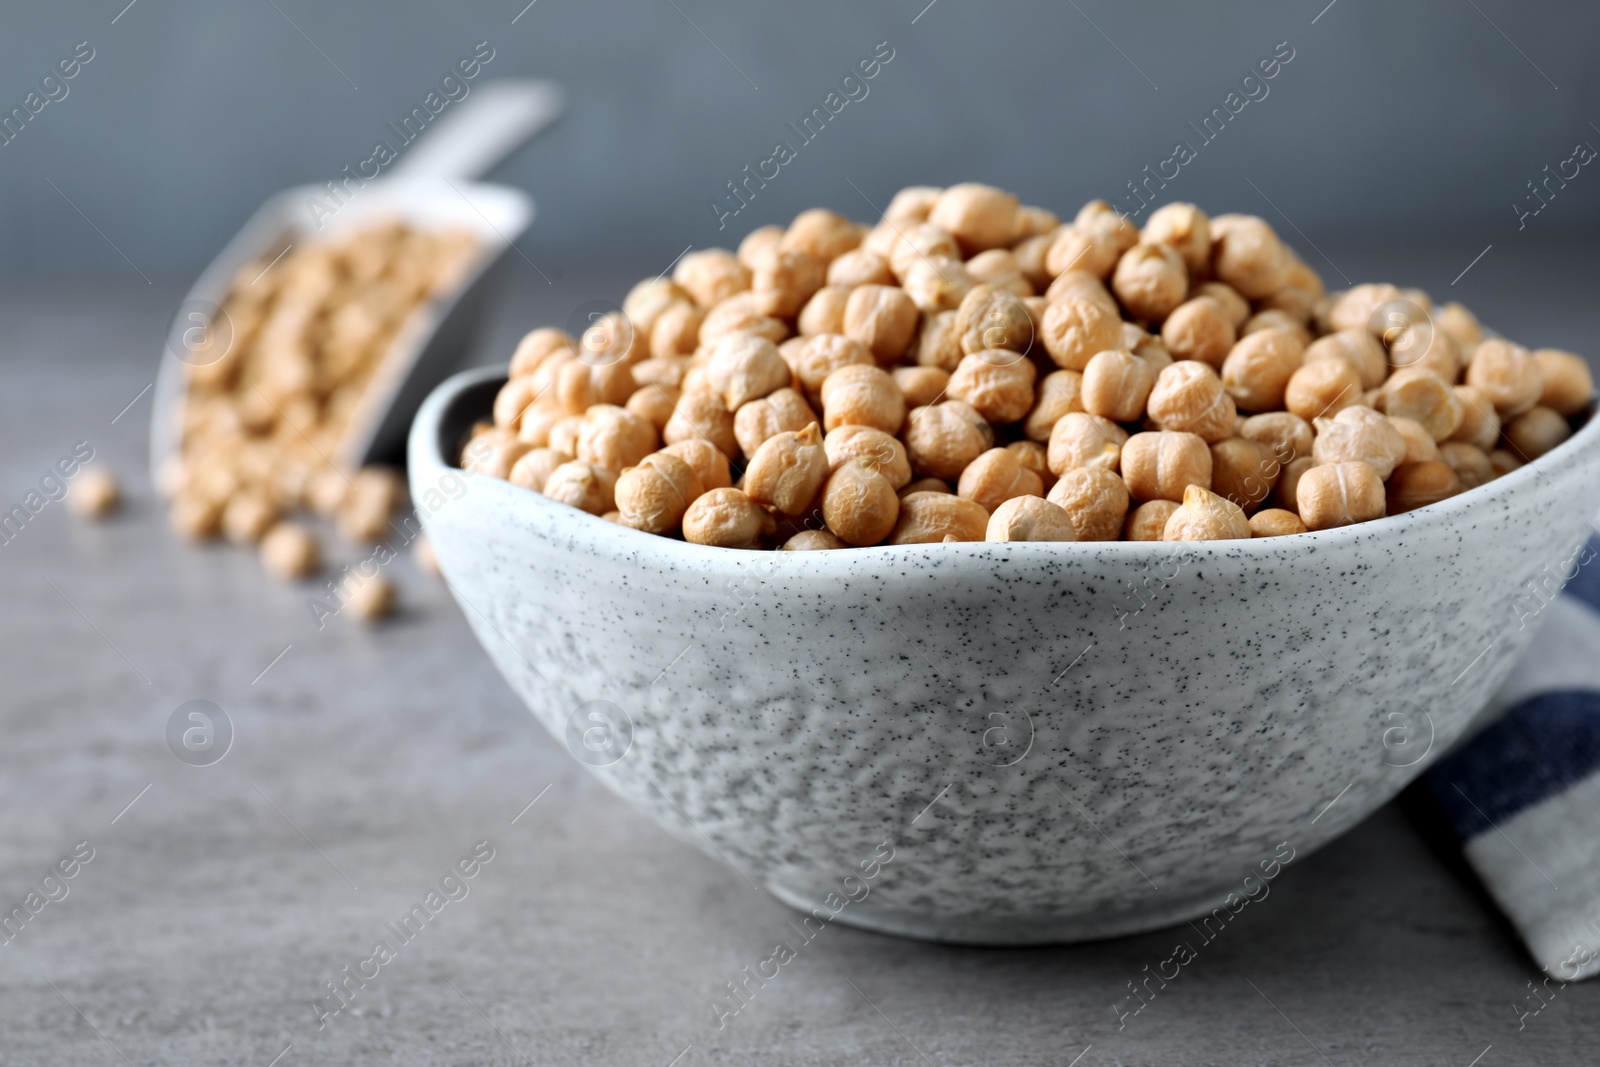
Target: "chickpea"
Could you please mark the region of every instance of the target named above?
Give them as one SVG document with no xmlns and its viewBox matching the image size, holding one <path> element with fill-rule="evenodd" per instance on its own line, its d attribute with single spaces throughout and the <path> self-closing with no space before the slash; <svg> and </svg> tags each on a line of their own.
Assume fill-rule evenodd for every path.
<svg viewBox="0 0 1600 1067">
<path fill-rule="evenodd" d="M 1401 303 L 1406 299 L 1398 288 L 1389 283 L 1368 283 L 1355 286 L 1335 298 L 1329 314 L 1329 322 L 1333 330 L 1367 329 L 1380 336 L 1394 324 L 1389 321 L 1373 322 L 1374 314 L 1385 305 Z M 1416 309 L 1425 314 L 1425 309 Z M 1409 322 L 1409 314 L 1404 319 Z"/>
<path fill-rule="evenodd" d="M 1116 312 L 1100 304 L 1080 297 L 1067 296 L 1051 304 L 1046 311 L 1040 329 L 1041 339 L 1047 351 L 1058 367 L 1081 372 L 1097 352 L 1117 348 L 1121 342 L 1121 321 Z"/>
<path fill-rule="evenodd" d="M 784 432 L 771 437 L 758 448 L 747 469 L 743 484 L 746 494 L 757 503 L 768 505 L 790 516 L 800 515 L 810 507 L 828 476 L 830 467 L 820 430 L 812 422 L 799 432 Z"/>
<path fill-rule="evenodd" d="M 825 286 L 817 291 L 800 312 L 797 321 L 797 328 L 800 336 L 839 334 L 843 332 L 844 314 L 851 288 L 839 286 Z"/>
<path fill-rule="evenodd" d="M 1537 405 L 1544 388 L 1542 372 L 1537 359 L 1522 347 L 1497 338 L 1489 338 L 1479 343 L 1467 368 L 1466 383 L 1484 394 L 1502 419 L 1509 419 Z"/>
<path fill-rule="evenodd" d="M 1401 416 L 1389 415 L 1388 419 L 1390 423 L 1400 434 L 1405 443 L 1406 453 L 1401 463 L 1440 460 L 1439 447 L 1432 435 L 1419 423 L 1413 419 Z"/>
<path fill-rule="evenodd" d="M 960 475 L 957 490 L 958 495 L 978 503 L 991 513 L 1004 502 L 1018 496 L 1040 496 L 1044 491 L 1041 479 L 1037 474 L 1023 466 L 1016 455 L 1005 448 L 993 448 L 983 453 L 969 464 Z"/>
<path fill-rule="evenodd" d="M 669 386 L 675 388 L 681 387 L 685 374 L 692 360 L 686 356 L 652 358 L 635 364 L 631 368 L 637 387 L 642 388 L 648 385 Z"/>
<path fill-rule="evenodd" d="M 1304 357 L 1304 345 L 1296 334 L 1286 329 L 1275 328 L 1246 333 L 1231 349 L 1222 366 L 1221 377 L 1224 387 L 1241 411 L 1262 412 L 1282 408 L 1288 381 L 1301 368 Z"/>
<path fill-rule="evenodd" d="M 1061 417 L 1072 412 L 1085 410 L 1081 400 L 1081 388 L 1082 376 L 1078 371 L 1058 370 L 1047 375 L 1038 385 L 1034 407 L 1027 415 L 1023 430 L 1028 439 L 1041 442 L 1049 440 L 1054 426 Z"/>
<path fill-rule="evenodd" d="M 533 330 L 522 338 L 512 356 L 509 373 L 513 378 L 529 375 L 553 352 L 560 349 L 575 350 L 578 342 L 563 330 L 547 327 Z"/>
<path fill-rule="evenodd" d="M 852 290 L 846 304 L 843 333 L 866 346 L 880 365 L 892 364 L 905 353 L 916 330 L 919 312 L 912 300 L 903 290 L 889 286 L 863 285 Z"/>
<path fill-rule="evenodd" d="M 965 264 L 968 274 L 976 283 L 987 284 L 1009 291 L 1020 298 L 1034 295 L 1035 289 L 1024 274 L 1021 264 L 1014 251 L 998 248 L 977 254 Z"/>
<path fill-rule="evenodd" d="M 1386 484 L 1386 514 L 1399 514 L 1435 503 L 1461 492 L 1462 485 L 1458 476 L 1452 467 L 1438 460 L 1400 463 L 1395 469 Z"/>
<path fill-rule="evenodd" d="M 260 553 L 262 564 L 269 574 L 282 580 L 293 580 L 306 577 L 318 570 L 321 564 L 319 544 L 310 532 L 298 523 L 277 522 L 260 540 Z"/>
<path fill-rule="evenodd" d="M 652 384 L 647 384 L 639 388 L 629 397 L 625 406 L 628 411 L 647 422 L 659 433 L 667 424 L 681 396 L 680 390 L 675 387 Z"/>
<path fill-rule="evenodd" d="M 883 475 L 897 492 L 911 483 L 912 471 L 905 447 L 898 439 L 887 433 L 869 426 L 845 425 L 828 433 L 823 441 L 830 468 L 836 470 L 846 462 L 856 462 Z"/>
<path fill-rule="evenodd" d="M 767 225 L 752 231 L 742 240 L 737 250 L 736 258 L 748 269 L 753 269 L 757 257 L 768 250 L 781 247 L 786 233 L 785 228 L 775 225 Z"/>
<path fill-rule="evenodd" d="M 1208 281 L 1195 286 L 1191 298 L 1208 297 L 1216 302 L 1222 309 L 1231 326 L 1237 331 L 1251 316 L 1251 304 L 1231 286 L 1219 281 Z"/>
<path fill-rule="evenodd" d="M 976 283 L 961 260 L 939 256 L 913 261 L 905 277 L 902 288 L 919 310 L 928 314 L 957 309 Z"/>
<path fill-rule="evenodd" d="M 1142 325 L 1132 322 L 1124 322 L 1121 327 L 1122 333 L 1121 349 L 1131 351 L 1157 341 L 1155 337 L 1147 332 Z"/>
<path fill-rule="evenodd" d="M 1525 465 L 1524 461 L 1510 452 L 1503 449 L 1497 449 L 1489 453 L 1489 460 L 1495 476 L 1499 477 L 1512 472 Z"/>
<path fill-rule="evenodd" d="M 1283 509 L 1273 508 L 1260 511 L 1251 516 L 1248 521 L 1251 537 L 1276 537 L 1308 532 L 1308 528 L 1296 513 Z"/>
<path fill-rule="evenodd" d="M 1170 431 L 1139 432 L 1128 438 L 1122 449 L 1121 473 L 1128 492 L 1134 500 L 1167 499 L 1181 502 L 1185 488 L 1193 484 L 1210 489 L 1213 475 L 1213 456 L 1206 442 L 1195 434 Z"/>
<path fill-rule="evenodd" d="M 1295 493 L 1300 517 L 1309 530 L 1316 531 L 1381 518 L 1386 512 L 1385 488 L 1382 479 L 1370 464 L 1357 461 L 1320 464 L 1306 471 L 1300 479 Z"/>
<path fill-rule="evenodd" d="M 706 378 L 711 390 L 721 396 L 728 411 L 735 411 L 749 401 L 759 399 L 791 384 L 792 373 L 773 343 L 764 338 L 748 335 L 733 335 L 720 339 L 711 346 L 709 361 L 706 365 Z"/>
<path fill-rule="evenodd" d="M 982 506 L 970 500 L 947 493 L 910 493 L 899 499 L 899 513 L 888 538 L 888 543 L 895 545 L 938 543 L 948 541 L 985 541 L 990 515 Z"/>
<path fill-rule="evenodd" d="M 1482 330 L 1477 318 L 1467 309 L 1459 303 L 1452 302 L 1445 305 L 1440 313 L 1434 317 L 1435 325 L 1451 336 L 1462 350 L 1470 352 L 1482 339 Z"/>
<path fill-rule="evenodd" d="M 679 260 L 673 274 L 673 281 L 685 290 L 701 307 L 710 308 L 728 298 L 751 288 L 752 271 L 743 265 L 733 253 L 723 249 L 709 249 L 688 253 Z"/>
<path fill-rule="evenodd" d="M 1070 412 L 1056 421 L 1051 433 L 1047 453 L 1047 465 L 1052 473 L 1059 476 L 1068 470 L 1083 467 L 1097 467 L 1113 471 L 1119 470 L 1123 447 L 1130 438 L 1123 428 L 1107 418 L 1085 412 Z"/>
<path fill-rule="evenodd" d="M 1192 204 L 1173 202 L 1162 206 L 1152 213 L 1141 234 L 1141 240 L 1148 244 L 1163 244 L 1177 250 L 1189 275 L 1203 275 L 1209 267 L 1212 241 L 1209 216 Z"/>
<path fill-rule="evenodd" d="M 770 294 L 773 301 L 773 316 L 781 318 L 793 318 L 824 284 L 827 263 L 806 251 L 781 247 L 777 250 L 767 250 L 757 255 L 754 266 L 750 268 L 751 288 L 753 292 Z"/>
<path fill-rule="evenodd" d="M 914 492 L 928 492 L 954 494 L 951 486 L 941 479 L 928 477 L 919 479 L 897 491 L 897 496 L 902 499 Z"/>
<path fill-rule="evenodd" d="M 1105 199 L 1094 199 L 1087 202 L 1080 208 L 1073 221 L 1073 226 L 1106 232 L 1116 241 L 1119 251 L 1125 251 L 1139 242 L 1139 230 Z"/>
<path fill-rule="evenodd" d="M 865 345 L 838 334 L 819 334 L 805 339 L 793 362 L 794 373 L 807 393 L 814 397 L 819 397 L 824 382 L 830 374 L 842 367 L 854 365 L 873 366 L 875 361 Z"/>
<path fill-rule="evenodd" d="M 885 219 L 897 222 L 908 222 L 919 223 L 928 221 L 934 207 L 944 190 L 938 187 L 924 186 L 911 186 L 899 190 L 892 199 L 884 215 Z"/>
<path fill-rule="evenodd" d="M 1222 305 L 1212 297 L 1201 295 L 1186 301 L 1175 308 L 1162 325 L 1161 340 L 1168 351 L 1178 360 L 1196 360 L 1220 369 L 1236 341 L 1235 328 Z"/>
<path fill-rule="evenodd" d="M 1237 329 L 1240 338 L 1259 332 L 1269 330 L 1284 330 L 1294 335 L 1302 349 L 1309 345 L 1314 338 L 1303 322 L 1288 312 L 1274 308 L 1266 308 L 1252 315 Z M 1280 295 L 1289 290 L 1279 290 Z"/>
<path fill-rule="evenodd" d="M 847 289 L 866 284 L 894 285 L 895 278 L 885 258 L 863 248 L 855 248 L 840 255 L 831 261 L 827 270 L 826 283 L 828 287 L 842 287 Z"/>
<path fill-rule="evenodd" d="M 1124 523 L 1122 539 L 1132 541 L 1162 541 L 1167 520 L 1180 506 L 1177 501 L 1159 499 L 1143 502 L 1129 512 Z"/>
<path fill-rule="evenodd" d="M 1396 369 L 1425 369 L 1432 372 L 1448 385 L 1453 385 L 1460 377 L 1462 362 L 1459 348 L 1449 334 L 1433 328 L 1429 322 L 1392 331 L 1388 347 L 1389 362 Z"/>
<path fill-rule="evenodd" d="M 1384 413 L 1416 421 L 1437 441 L 1447 440 L 1460 426 L 1464 417 L 1460 400 L 1448 384 L 1430 371 L 1414 367 L 1394 371 L 1382 388 Z"/>
<path fill-rule="evenodd" d="M 1463 419 L 1449 440 L 1470 443 L 1486 453 L 1495 447 L 1501 433 L 1501 420 L 1488 396 L 1472 386 L 1457 385 L 1452 390 L 1458 400 Z"/>
<path fill-rule="evenodd" d="M 680 398 L 675 411 L 662 432 L 662 439 L 669 445 L 696 438 L 703 438 L 724 455 L 736 454 L 739 448 L 734 430 L 734 416 L 717 395 L 704 392 L 685 392 Z"/>
<path fill-rule="evenodd" d="M 263 492 L 246 489 L 235 494 L 226 502 L 221 515 L 221 530 L 229 540 L 238 544 L 253 544 L 259 542 L 270 527 L 279 520 L 279 511 L 273 501 Z M 83 473 L 72 487 L 73 493 L 68 498 L 69 504 L 89 480 L 84 476 L 100 473 L 93 467 Z"/>
<path fill-rule="evenodd" d="M 984 284 L 972 288 L 961 301 L 955 326 L 963 351 L 970 354 L 989 349 L 1002 349 L 1020 353 L 1025 352 L 1032 346 L 1034 335 L 1033 318 L 1021 298 L 1007 290 Z"/>
<path fill-rule="evenodd" d="M 993 510 L 986 528 L 986 540 L 997 542 L 1024 541 L 1076 541 L 1076 534 L 1070 518 L 1062 508 L 1035 495 L 1010 498 Z"/>
<path fill-rule="evenodd" d="M 646 457 L 637 465 L 624 470 L 615 481 L 614 496 L 619 522 L 634 529 L 656 534 L 669 534 L 677 530 L 688 507 L 704 490 L 692 467 L 679 456 L 666 452 L 656 452 Z"/>
<path fill-rule="evenodd" d="M 1509 450 L 1520 459 L 1526 462 L 1536 459 L 1552 450 L 1570 437 L 1572 432 L 1566 419 L 1553 409 L 1541 406 L 1536 406 L 1510 420 L 1504 427 L 1503 438 Z"/>
<path fill-rule="evenodd" d="M 775 529 L 775 519 L 743 492 L 734 488 L 716 488 L 708 491 L 697 497 L 684 514 L 682 524 L 685 539 L 691 543 L 727 548 L 752 549 L 760 547 L 761 538 Z"/>
<path fill-rule="evenodd" d="M 831 532 L 824 530 L 802 530 L 791 537 L 780 547 L 780 551 L 803 551 L 837 549 L 850 547 L 847 543 Z"/>
<path fill-rule="evenodd" d="M 1207 442 L 1218 441 L 1233 435 L 1237 410 L 1234 400 L 1228 395 L 1218 374 L 1207 364 L 1191 360 L 1175 362 L 1160 372 L 1148 400 L 1148 414 L 1159 422 L 1164 429 L 1195 434 Z"/>
<path fill-rule="evenodd" d="M 1012 248 L 1019 270 L 1035 292 L 1043 291 L 1051 284 L 1053 277 L 1048 271 L 1046 263 L 1049 248 L 1054 239 L 1054 230 L 1025 239 Z"/>
<path fill-rule="evenodd" d="M 1326 415 L 1334 415 L 1347 408 L 1359 404 L 1363 397 L 1358 374 L 1349 363 L 1342 359 L 1325 358 L 1307 362 L 1291 376 L 1285 389 L 1284 404 L 1290 412 L 1309 422 Z"/>
<path fill-rule="evenodd" d="M 551 475 L 558 466 L 573 460 L 573 456 L 545 447 L 538 447 L 530 450 L 522 455 L 510 469 L 508 480 L 524 488 L 540 493 Z"/>
<path fill-rule="evenodd" d="M 954 236 L 969 255 L 1009 245 L 1016 239 L 1019 227 L 1019 202 L 1016 196 L 993 187 L 976 183 L 963 183 L 946 188 L 936 200 L 928 217 L 929 221 Z"/>
<path fill-rule="evenodd" d="M 1344 330 L 1324 336 L 1311 343 L 1305 350 L 1304 361 L 1309 363 L 1322 359 L 1342 359 L 1357 372 L 1360 388 L 1368 390 L 1380 387 L 1389 371 L 1383 347 L 1369 331 L 1363 328 Z"/>
<path fill-rule="evenodd" d="M 936 367 L 895 367 L 892 374 L 904 397 L 908 408 L 924 406 L 938 401 L 945 393 L 951 377 L 949 373 Z"/>
<path fill-rule="evenodd" d="M 910 463 L 916 474 L 954 481 L 971 461 L 994 444 L 993 430 L 977 411 L 965 403 L 957 400 L 947 400 L 942 403 L 913 410 L 907 418 L 903 438 Z"/>
<path fill-rule="evenodd" d="M 1026 440 L 1012 442 L 1004 447 L 1016 456 L 1020 464 L 1040 477 L 1043 489 L 1046 493 L 1055 483 L 1057 476 L 1048 468 L 1048 453 L 1046 447 L 1037 442 Z"/>
<path fill-rule="evenodd" d="M 683 440 L 666 445 L 662 450 L 683 459 L 693 470 L 703 489 L 725 488 L 732 485 L 728 456 L 707 440 L 697 437 Z"/>
<path fill-rule="evenodd" d="M 1046 498 L 1067 512 L 1079 541 L 1108 541 L 1117 539 L 1129 507 L 1128 488 L 1117 474 L 1098 467 L 1083 467 L 1069 470 L 1063 473 Z"/>
<path fill-rule="evenodd" d="M 492 418 L 496 427 L 515 431 L 524 412 L 533 405 L 540 395 L 535 389 L 531 376 L 509 378 L 496 394 L 492 409 Z"/>
<path fill-rule="evenodd" d="M 1212 245 L 1212 269 L 1215 277 L 1233 287 L 1243 298 L 1254 299 L 1265 297 L 1282 288 L 1287 282 L 1292 263 L 1277 235 L 1265 221 L 1252 216 L 1224 215 L 1211 219 Z"/>
<path fill-rule="evenodd" d="M 188 489 L 183 489 L 173 496 L 169 519 L 172 529 L 179 534 L 192 540 L 203 541 L 216 537 L 219 531 L 223 505 L 221 501 L 199 494 Z"/>
<path fill-rule="evenodd" d="M 1282 464 L 1266 447 L 1248 438 L 1234 437 L 1211 445 L 1212 471 L 1210 488 L 1213 492 L 1237 505 L 1248 515 L 1258 509 L 1274 489 L 1282 470 Z"/>
<path fill-rule="evenodd" d="M 1238 505 L 1200 486 L 1192 485 L 1185 490 L 1182 504 L 1170 516 L 1163 532 L 1163 541 L 1180 541 L 1248 539 L 1252 534 L 1247 518 Z"/>
<path fill-rule="evenodd" d="M 768 397 L 747 403 L 735 413 L 734 428 L 735 436 L 744 455 L 752 458 L 764 442 L 783 432 L 797 432 L 818 419 L 799 392 L 786 388 L 775 392 Z"/>
<path fill-rule="evenodd" d="M 1345 409 L 1333 418 L 1319 418 L 1314 421 L 1316 436 L 1313 447 L 1313 457 L 1318 465 L 1360 461 L 1370 465 L 1381 479 L 1387 479 L 1393 470 L 1406 456 L 1406 441 L 1384 415 L 1369 408 L 1357 406 Z"/>
<path fill-rule="evenodd" d="M 508 476 L 511 466 L 532 446 L 512 436 L 505 431 L 496 429 L 475 438 L 463 449 L 462 466 L 468 473 L 485 475 L 503 479 Z M 341 481 L 345 481 L 344 475 L 338 475 Z"/>
<path fill-rule="evenodd" d="M 96 519 L 107 517 L 119 508 L 121 496 L 119 487 L 114 475 L 109 471 L 99 467 L 91 467 L 82 471 L 72 486 L 67 500 L 69 508 L 76 514 L 82 517 Z M 224 515 L 224 527 L 228 523 Z"/>
<path fill-rule="evenodd" d="M 1046 254 L 1046 267 L 1048 272 L 1058 275 L 1068 271 L 1082 271 L 1102 280 L 1109 278 L 1124 250 L 1114 232 L 1102 229 L 1085 229 L 1072 224 L 1059 230 Z"/>
<path fill-rule="evenodd" d="M 1157 323 L 1164 319 L 1183 302 L 1187 294 L 1188 282 L 1183 259 L 1175 248 L 1166 243 L 1135 245 L 1119 258 L 1112 277 L 1112 290 L 1125 309 L 1136 319 Z"/>
<path fill-rule="evenodd" d="M 991 424 L 1015 423 L 1028 413 L 1034 402 L 1033 386 L 1037 373 L 1033 364 L 1019 353 L 1002 349 L 988 349 L 966 356 L 951 376 L 947 389 L 948 395 L 971 406 Z"/>
<path fill-rule="evenodd" d="M 651 358 L 668 358 L 692 352 L 697 345 L 700 329 L 705 317 L 705 310 L 688 301 L 678 301 L 663 310 L 655 319 L 649 333 L 649 354 Z"/>
<path fill-rule="evenodd" d="M 937 257 L 960 259 L 961 253 L 956 241 L 947 231 L 929 222 L 910 226 L 902 226 L 897 229 L 888 256 L 892 271 L 898 279 L 905 279 L 913 263 L 919 260 Z"/>
<path fill-rule="evenodd" d="M 882 470 L 851 458 L 838 466 L 828 477 L 822 491 L 822 513 L 829 530 L 846 544 L 858 546 L 877 544 L 890 534 L 899 516 L 900 500 Z"/>
<path fill-rule="evenodd" d="M 780 242 L 781 248 L 801 251 L 824 263 L 828 263 L 859 246 L 864 234 L 862 228 L 847 218 L 826 209 L 816 208 L 801 212 L 792 222 Z"/>
<path fill-rule="evenodd" d="M 658 447 L 659 441 L 655 427 L 649 422 L 626 409 L 603 404 L 590 407 L 582 417 L 575 454 L 578 459 L 616 472 L 638 463 Z"/>
<path fill-rule="evenodd" d="M 1548 348 L 1534 351 L 1533 356 L 1539 369 L 1542 387 L 1539 405 L 1555 411 L 1564 417 L 1571 418 L 1583 412 L 1589 405 L 1594 389 L 1592 375 L 1584 359 L 1567 352 Z"/>
<path fill-rule="evenodd" d="M 1107 350 L 1094 356 L 1083 372 L 1081 386 L 1081 404 L 1090 413 L 1121 422 L 1137 421 L 1144 414 L 1145 404 L 1154 385 L 1156 374 L 1147 361 L 1129 351 Z"/>
<path fill-rule="evenodd" d="M 1050 283 L 1044 295 L 1047 306 L 1069 297 L 1078 297 L 1098 304 L 1120 319 L 1120 308 L 1101 278 L 1083 270 L 1068 270 L 1055 277 Z"/>
<path fill-rule="evenodd" d="M 831 372 L 822 384 L 821 395 L 826 429 L 830 431 L 847 424 L 871 426 L 892 434 L 898 432 L 906 417 L 905 401 L 892 376 L 877 366 L 865 365 L 848 365 Z"/>
<path fill-rule="evenodd" d="M 1459 441 L 1449 441 L 1439 446 L 1439 458 L 1455 471 L 1464 489 L 1471 489 L 1487 483 L 1496 475 L 1488 454 L 1474 445 Z"/>
<path fill-rule="evenodd" d="M 701 345 L 707 345 L 721 338 L 734 334 L 747 334 L 762 337 L 776 344 L 787 338 L 790 331 L 785 323 L 771 315 L 772 302 L 770 293 L 745 292 L 736 294 L 709 309 L 701 325 L 699 339 Z"/>
<path fill-rule="evenodd" d="M 956 329 L 956 312 L 948 311 L 924 316 L 922 326 L 915 344 L 915 361 L 918 365 L 935 367 L 952 373 L 965 354 L 960 346 L 960 336 Z"/>
<path fill-rule="evenodd" d="M 584 461 L 574 461 L 560 465 L 554 470 L 543 488 L 543 496 L 597 516 L 615 508 L 614 493 L 617 477 L 616 472 Z"/>
<path fill-rule="evenodd" d="M 1313 447 L 1313 432 L 1311 426 L 1302 418 L 1289 412 L 1268 412 L 1245 419 L 1237 434 L 1255 441 L 1264 446 L 1280 465 L 1286 465 L 1298 457 L 1310 455 Z"/>
</svg>

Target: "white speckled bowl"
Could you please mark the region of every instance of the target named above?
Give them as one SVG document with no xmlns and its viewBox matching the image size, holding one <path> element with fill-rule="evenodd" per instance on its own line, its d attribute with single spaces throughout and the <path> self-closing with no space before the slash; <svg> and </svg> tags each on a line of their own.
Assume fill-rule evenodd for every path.
<svg viewBox="0 0 1600 1067">
<path fill-rule="evenodd" d="M 480 369 L 450 378 L 425 403 L 410 434 L 410 486 L 445 574 L 491 658 L 539 719 L 588 763 L 603 782 L 677 835 L 721 858 L 789 904 L 852 924 L 923 938 L 995 944 L 1062 942 L 1145 930 L 1204 914 L 1290 848 L 1300 857 L 1349 828 L 1398 792 L 1462 733 L 1531 635 L 1529 581 L 1551 585 L 1600 503 L 1600 419 L 1535 464 L 1436 506 L 1374 523 L 1281 539 L 1183 544 L 959 544 L 802 553 L 724 551 L 638 533 L 571 509 L 504 481 L 463 475 L 446 461 L 473 420 L 484 417 L 504 372 Z"/>
</svg>

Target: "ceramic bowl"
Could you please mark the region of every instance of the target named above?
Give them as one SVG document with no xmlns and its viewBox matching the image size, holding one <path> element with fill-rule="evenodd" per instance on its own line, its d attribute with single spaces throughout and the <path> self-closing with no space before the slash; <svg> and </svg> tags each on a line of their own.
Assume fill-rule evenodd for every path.
<svg viewBox="0 0 1600 1067">
<path fill-rule="evenodd" d="M 1600 506 L 1600 419 L 1538 462 L 1440 504 L 1376 522 L 1279 539 L 1194 543 L 973 543 L 794 553 L 725 551 L 631 531 L 497 479 L 465 476 L 450 462 L 472 422 L 486 417 L 503 369 L 457 374 L 430 395 L 408 443 L 412 493 L 447 580 L 491 658 L 537 718 L 608 786 L 667 829 L 814 918 L 936 940 L 996 944 L 1061 942 L 1142 931 L 1221 909 L 1372 813 L 1457 739 L 1512 666 Z"/>
</svg>

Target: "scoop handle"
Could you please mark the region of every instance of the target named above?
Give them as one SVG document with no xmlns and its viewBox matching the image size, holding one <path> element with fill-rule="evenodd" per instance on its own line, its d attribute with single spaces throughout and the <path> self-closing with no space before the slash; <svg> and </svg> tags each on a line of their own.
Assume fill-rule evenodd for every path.
<svg viewBox="0 0 1600 1067">
<path fill-rule="evenodd" d="M 545 80 L 507 79 L 487 82 L 473 88 L 467 98 L 449 108 L 399 160 L 390 175 L 397 179 L 444 179 L 472 181 L 487 173 L 560 116 L 566 103 L 560 84 Z"/>
</svg>

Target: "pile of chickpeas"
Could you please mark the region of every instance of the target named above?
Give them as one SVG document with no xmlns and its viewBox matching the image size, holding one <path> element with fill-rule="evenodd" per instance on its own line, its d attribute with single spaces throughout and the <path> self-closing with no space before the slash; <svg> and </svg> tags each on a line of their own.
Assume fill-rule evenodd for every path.
<svg viewBox="0 0 1600 1067">
<path fill-rule="evenodd" d="M 1333 294 L 1262 218 L 1207 214 L 1188 203 L 1164 205 L 1139 229 L 1102 200 L 1086 204 L 1070 222 L 985 184 L 902 189 L 873 228 L 820 208 L 748 234 L 736 252 L 714 249 L 685 254 L 668 277 L 644 280 L 579 339 L 548 327 L 530 332 L 512 356 L 509 379 L 464 449 L 462 465 L 635 529 L 713 546 L 796 550 L 957 541 L 1201 540 L 1279 536 L 1363 522 L 1435 503 L 1512 470 L 1561 444 L 1590 402 L 1592 376 L 1579 356 L 1484 337 L 1475 316 L 1456 303 L 1437 311 L 1425 292 L 1371 283 Z"/>
<path fill-rule="evenodd" d="M 183 355 L 188 383 L 182 409 L 180 454 L 159 474 L 161 491 L 170 498 L 170 524 L 181 534 L 200 541 L 223 535 L 241 545 L 258 545 L 266 571 L 285 580 L 303 577 L 320 569 L 322 553 L 315 533 L 292 517 L 303 509 L 334 519 L 342 536 L 357 543 L 372 544 L 387 537 L 389 520 L 405 498 L 400 472 L 376 465 L 346 472 L 337 461 L 342 441 L 372 383 L 414 312 L 432 298 L 455 292 L 480 250 L 476 236 L 463 230 L 425 231 L 388 219 L 330 239 L 299 240 L 277 259 L 265 258 L 241 268 L 207 331 Z M 358 615 L 384 615 L 393 604 L 393 588 L 380 576 L 346 592 Z"/>
</svg>

